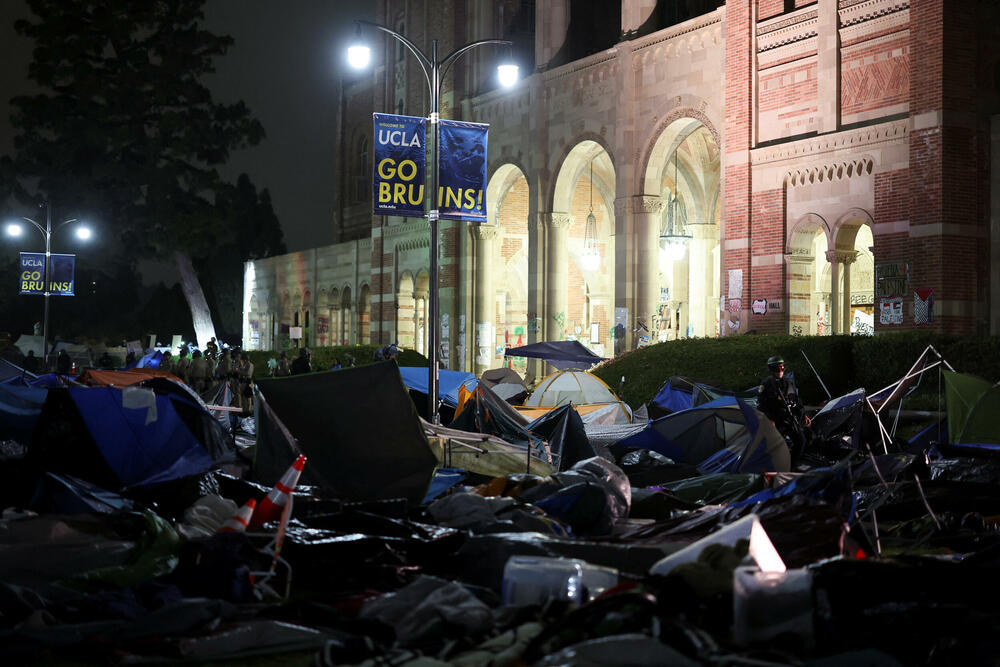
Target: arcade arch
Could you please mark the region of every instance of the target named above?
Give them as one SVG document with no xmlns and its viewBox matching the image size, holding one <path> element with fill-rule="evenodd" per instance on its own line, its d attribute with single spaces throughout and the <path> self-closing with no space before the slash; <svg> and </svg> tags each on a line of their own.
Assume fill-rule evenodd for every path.
<svg viewBox="0 0 1000 667">
<path fill-rule="evenodd" d="M 552 213 L 547 221 L 545 260 L 546 272 L 546 340 L 578 340 L 600 356 L 610 356 L 613 348 L 611 333 L 615 299 L 615 213 L 616 173 L 613 157 L 604 145 L 593 139 L 585 139 L 575 144 L 560 163 L 553 190 Z"/>
<path fill-rule="evenodd" d="M 487 201 L 491 203 L 487 223 L 474 228 L 476 272 L 477 278 L 473 309 L 475 315 L 474 340 L 474 368 L 479 372 L 506 363 L 501 350 L 507 346 L 514 347 L 528 343 L 529 207 L 529 186 L 523 171 L 516 165 L 508 163 L 497 168 L 487 185 Z M 526 365 L 523 359 L 513 359 L 510 364 L 521 373 L 525 373 Z"/>
<path fill-rule="evenodd" d="M 715 132 L 700 119 L 684 116 L 671 121 L 657 137 L 650 152 L 644 176 L 643 187 L 647 196 L 658 197 L 661 204 L 657 221 L 659 228 L 658 294 L 654 295 L 655 303 L 651 338 L 656 342 L 688 337 L 717 336 L 719 331 L 720 248 L 720 152 Z"/>
</svg>

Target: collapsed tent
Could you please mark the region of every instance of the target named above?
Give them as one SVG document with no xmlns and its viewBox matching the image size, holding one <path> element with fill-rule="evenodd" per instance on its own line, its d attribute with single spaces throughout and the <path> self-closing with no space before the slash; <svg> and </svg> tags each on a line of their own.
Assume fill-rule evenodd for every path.
<svg viewBox="0 0 1000 667">
<path fill-rule="evenodd" d="M 305 454 L 310 462 L 302 474 L 301 483 L 317 485 L 341 498 L 351 500 L 373 500 L 405 497 L 415 504 L 420 503 L 426 494 L 437 461 L 422 430 L 415 408 L 403 384 L 398 367 L 394 362 L 384 362 L 355 368 L 259 380 L 255 383 L 256 393 L 257 450 L 253 473 L 259 482 L 270 485 L 275 484 L 299 454 Z"/>
<path fill-rule="evenodd" d="M 531 433 L 526 428 L 527 420 L 520 413 L 480 382 L 464 402 L 461 409 L 450 424 L 450 428 L 471 432 L 495 435 L 508 442 L 532 451 L 539 456 L 546 456 L 544 439 Z"/>
<path fill-rule="evenodd" d="M 233 458 L 233 448 L 218 422 L 196 401 L 178 393 L 164 394 L 149 388 L 134 386 L 125 388 L 109 387 L 78 387 L 49 389 L 29 449 L 29 455 L 51 472 L 70 474 L 108 489 L 154 485 L 187 476 L 201 474 Z"/>
<path fill-rule="evenodd" d="M 505 349 L 505 357 L 521 357 L 542 359 L 558 369 L 563 370 L 583 370 L 588 369 L 606 359 L 595 354 L 578 341 L 552 341 L 535 343 L 518 347 Z"/>
<path fill-rule="evenodd" d="M 944 369 L 947 412 L 950 445 L 966 449 L 1000 452 L 1000 386 L 974 376 Z"/>
<path fill-rule="evenodd" d="M 709 403 L 663 417 L 650 423 L 645 429 L 620 441 L 617 446 L 653 450 L 679 463 L 696 465 L 704 473 L 730 472 L 734 473 L 771 471 L 784 472 L 790 470 L 790 454 L 785 440 L 770 421 L 759 411 L 734 397 L 722 397 Z"/>
<path fill-rule="evenodd" d="M 722 396 L 735 396 L 750 405 L 756 407 L 757 393 L 756 387 L 741 391 L 733 391 L 719 388 L 681 376 L 671 376 L 653 399 L 649 403 L 650 417 L 656 418 L 710 402 Z"/>
</svg>

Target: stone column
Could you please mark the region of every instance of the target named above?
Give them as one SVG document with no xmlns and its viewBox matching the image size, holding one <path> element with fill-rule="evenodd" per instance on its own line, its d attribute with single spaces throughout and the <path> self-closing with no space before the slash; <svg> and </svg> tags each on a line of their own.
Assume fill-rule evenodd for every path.
<svg viewBox="0 0 1000 667">
<path fill-rule="evenodd" d="M 633 219 L 633 241 L 636 251 L 630 255 L 635 258 L 636 264 L 634 273 L 635 285 L 635 312 L 631 313 L 629 328 L 638 329 L 637 336 L 649 336 L 652 341 L 654 316 L 659 302 L 659 241 L 661 217 L 664 203 L 660 196 L 640 195 L 630 198 L 630 213 Z M 639 324 L 646 326 L 646 331 Z"/>
<path fill-rule="evenodd" d="M 547 224 L 547 239 L 546 244 L 547 258 L 545 270 L 546 280 L 546 299 L 545 340 L 550 341 L 563 340 L 568 306 L 568 233 L 572 220 L 568 213 L 554 212 L 545 215 Z"/>
<path fill-rule="evenodd" d="M 690 278 L 688 288 L 689 305 L 688 312 L 689 321 L 693 324 L 693 336 L 715 336 L 715 313 L 718 308 L 718 296 L 711 293 L 714 285 L 714 265 L 711 253 L 716 239 L 716 226 L 712 224 L 696 224 L 688 223 L 687 230 L 693 237 L 689 245 L 689 256 Z"/>
<path fill-rule="evenodd" d="M 831 334 L 839 333 L 842 305 L 840 301 L 839 264 L 837 257 L 837 252 L 833 250 L 828 250 L 825 254 L 826 259 L 831 265 L 831 292 L 830 307 L 829 328 Z"/>
<path fill-rule="evenodd" d="M 856 251 L 837 251 L 837 261 L 843 265 L 842 300 L 841 329 L 840 333 L 849 334 L 850 330 L 851 316 L 852 312 L 851 305 L 851 265 L 856 261 L 858 254 Z"/>
<path fill-rule="evenodd" d="M 498 234 L 498 228 L 490 225 L 480 224 L 474 227 L 475 249 L 475 312 L 473 338 L 475 347 L 473 352 L 474 362 L 473 372 L 478 375 L 492 367 L 494 341 L 492 339 L 492 326 L 495 320 L 495 291 L 493 285 L 493 267 L 494 241 Z"/>
</svg>

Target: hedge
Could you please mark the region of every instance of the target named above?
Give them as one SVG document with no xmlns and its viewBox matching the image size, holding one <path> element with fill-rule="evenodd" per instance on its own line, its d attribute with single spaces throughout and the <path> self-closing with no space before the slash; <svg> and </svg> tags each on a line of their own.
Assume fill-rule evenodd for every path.
<svg viewBox="0 0 1000 667">
<path fill-rule="evenodd" d="M 354 366 L 361 366 L 374 363 L 373 355 L 381 345 L 360 344 L 356 345 L 309 348 L 312 354 L 312 366 L 315 371 L 330 369 L 334 359 L 340 360 L 341 365 L 345 364 L 348 353 L 355 358 Z M 268 377 L 269 373 L 267 363 L 269 359 L 278 357 L 278 351 L 248 351 L 249 358 L 254 365 L 254 377 Z M 428 359 L 416 351 L 403 349 L 397 359 L 400 366 L 408 366 L 427 367 Z M 299 354 L 298 348 L 289 348 L 286 353 L 290 364 Z"/>
<path fill-rule="evenodd" d="M 955 369 L 994 381 L 1000 378 L 1000 337 L 962 337 L 924 332 L 914 332 L 874 336 L 829 336 L 745 335 L 720 338 L 685 339 L 656 344 L 620 356 L 598 367 L 593 372 L 617 391 L 624 376 L 621 394 L 623 400 L 635 407 L 652 399 L 670 376 L 683 376 L 719 387 L 740 390 L 757 385 L 767 374 L 766 361 L 771 355 L 782 354 L 788 367 L 793 370 L 804 402 L 816 406 L 828 397 L 806 360 L 807 356 L 832 395 L 839 396 L 861 387 L 873 393 L 902 377 L 928 345 L 933 345 Z M 920 390 L 908 400 L 907 407 L 914 409 L 937 409 L 938 375 L 931 372 L 921 383 Z"/>
<path fill-rule="evenodd" d="M 819 380 L 806 361 L 807 356 L 832 396 L 839 396 L 861 387 L 873 393 L 902 377 L 928 345 L 933 345 L 955 369 L 993 381 L 1000 379 L 1000 337 L 963 337 L 925 332 L 908 332 L 873 336 L 799 336 L 754 334 L 719 338 L 696 338 L 660 343 L 626 353 L 597 367 L 593 372 L 622 396 L 634 408 L 651 400 L 670 376 L 683 376 L 719 387 L 740 390 L 757 386 L 767 374 L 766 359 L 774 354 L 782 355 L 795 375 L 804 403 L 816 406 L 827 398 Z M 343 363 L 348 353 L 355 357 L 355 365 L 372 364 L 376 344 L 311 348 L 314 370 L 328 370 L 335 357 Z M 913 409 L 937 409 L 939 387 L 936 373 L 931 373 L 922 381 L 919 391 L 907 400 L 907 407 Z M 267 360 L 278 355 L 273 351 L 249 351 L 256 377 L 267 377 Z M 413 350 L 403 350 L 398 359 L 401 366 L 428 366 L 427 358 Z M 296 347 L 286 351 L 290 362 L 299 354 Z"/>
</svg>

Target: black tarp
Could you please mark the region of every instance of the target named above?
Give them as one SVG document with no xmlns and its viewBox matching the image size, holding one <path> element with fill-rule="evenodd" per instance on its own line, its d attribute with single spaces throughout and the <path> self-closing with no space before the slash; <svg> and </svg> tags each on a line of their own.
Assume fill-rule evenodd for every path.
<svg viewBox="0 0 1000 667">
<path fill-rule="evenodd" d="M 300 453 L 309 457 L 299 483 L 319 486 L 345 500 L 373 500 L 404 497 L 416 505 L 423 500 L 437 462 L 431 450 L 395 363 L 390 361 L 354 368 L 258 380 L 256 386 L 260 399 L 257 403 L 258 438 L 253 476 L 261 483 L 273 486 Z"/>
</svg>

